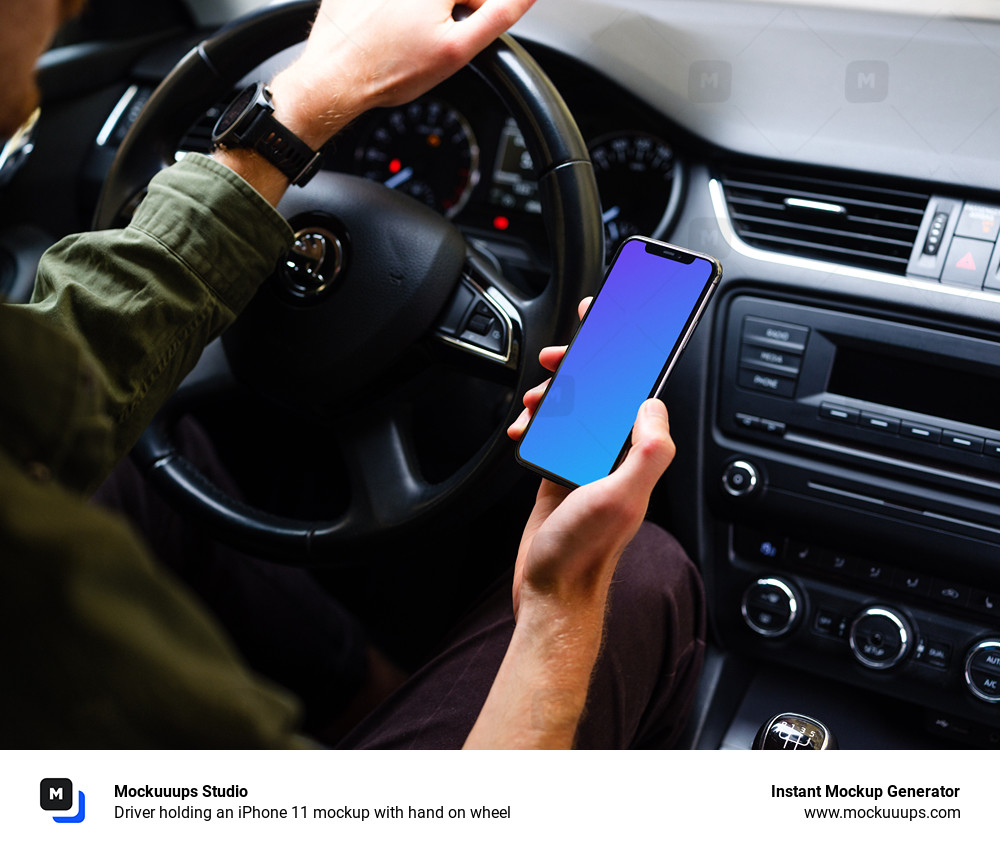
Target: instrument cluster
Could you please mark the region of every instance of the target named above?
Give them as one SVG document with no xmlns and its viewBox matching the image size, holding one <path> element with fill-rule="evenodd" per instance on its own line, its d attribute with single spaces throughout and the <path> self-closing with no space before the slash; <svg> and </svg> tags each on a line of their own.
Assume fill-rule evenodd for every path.
<svg viewBox="0 0 1000 850">
<path fill-rule="evenodd" d="M 326 160 L 329 168 L 358 174 L 410 195 L 453 220 L 463 230 L 490 243 L 502 243 L 543 264 L 546 255 L 545 232 L 533 163 L 520 128 L 485 84 L 471 72 L 461 73 L 411 104 L 370 112 L 341 134 Z M 599 189 L 609 259 L 622 240 L 633 234 L 667 237 L 679 207 L 684 184 L 684 166 L 670 138 L 674 132 L 659 115 L 605 79 L 562 56 L 532 49 L 567 101 L 587 142 Z"/>
</svg>

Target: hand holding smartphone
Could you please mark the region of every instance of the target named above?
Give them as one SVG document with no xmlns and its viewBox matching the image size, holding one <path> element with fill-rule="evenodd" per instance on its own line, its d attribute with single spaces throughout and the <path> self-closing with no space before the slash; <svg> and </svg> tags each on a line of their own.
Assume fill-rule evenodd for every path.
<svg viewBox="0 0 1000 850">
<path fill-rule="evenodd" d="M 517 458 L 522 464 L 559 483 L 574 488 L 609 475 L 625 455 L 638 408 L 646 398 L 659 395 L 722 275 L 721 265 L 714 258 L 643 237 L 631 237 L 620 246 L 601 287 L 517 446 Z"/>
</svg>

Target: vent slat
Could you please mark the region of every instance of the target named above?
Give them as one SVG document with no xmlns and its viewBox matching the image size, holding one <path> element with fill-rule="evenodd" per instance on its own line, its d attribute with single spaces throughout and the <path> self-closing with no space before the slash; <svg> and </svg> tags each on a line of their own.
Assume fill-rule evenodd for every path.
<svg viewBox="0 0 1000 850">
<path fill-rule="evenodd" d="M 761 224 L 773 227 L 803 231 L 814 234 L 818 237 L 829 236 L 835 239 L 850 239 L 883 243 L 887 246 L 894 246 L 904 249 L 909 252 L 913 244 L 912 234 L 910 239 L 882 236 L 875 233 L 811 225 L 800 222 L 783 221 L 757 216 L 741 214 L 734 216 L 734 222 L 753 224 Z"/>
<path fill-rule="evenodd" d="M 760 248 L 866 268 L 903 274 L 929 199 L 928 195 L 892 187 L 754 169 L 730 169 L 721 178 L 734 228 L 745 242 Z M 787 198 L 828 204 L 832 209 L 813 209 L 806 205 L 785 203 Z"/>
</svg>

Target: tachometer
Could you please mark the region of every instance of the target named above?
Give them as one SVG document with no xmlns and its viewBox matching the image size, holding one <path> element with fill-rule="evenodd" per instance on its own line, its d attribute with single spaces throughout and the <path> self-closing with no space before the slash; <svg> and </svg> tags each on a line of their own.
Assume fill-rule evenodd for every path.
<svg viewBox="0 0 1000 850">
<path fill-rule="evenodd" d="M 356 150 L 355 157 L 359 174 L 408 194 L 449 217 L 453 217 L 464 206 L 479 178 L 479 149 L 470 125 L 460 113 L 437 99 L 422 99 L 384 113 L 370 131 L 364 142 Z"/>
<path fill-rule="evenodd" d="M 659 137 L 644 133 L 626 131 L 603 136 L 593 141 L 590 150 L 602 205 L 607 248 L 609 257 L 626 237 L 637 234 L 661 236 L 678 206 L 680 184 L 676 179 L 673 149 Z"/>
</svg>

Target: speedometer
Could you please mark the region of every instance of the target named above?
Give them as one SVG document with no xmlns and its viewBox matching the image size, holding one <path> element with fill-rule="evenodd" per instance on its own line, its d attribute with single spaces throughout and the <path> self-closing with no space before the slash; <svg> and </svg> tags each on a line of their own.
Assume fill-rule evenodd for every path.
<svg viewBox="0 0 1000 850">
<path fill-rule="evenodd" d="M 461 114 L 440 100 L 422 99 L 401 107 L 390 110 L 381 115 L 355 153 L 358 171 L 365 177 L 411 195 L 449 218 L 458 213 L 467 201 L 479 178 L 479 149 L 471 127 Z"/>
<path fill-rule="evenodd" d="M 626 237 L 638 234 L 660 236 L 667 227 L 678 205 L 680 184 L 677 179 L 673 149 L 664 141 L 651 134 L 628 131 L 601 136 L 590 145 L 590 152 L 602 205 L 607 249 L 609 257 Z"/>
</svg>

